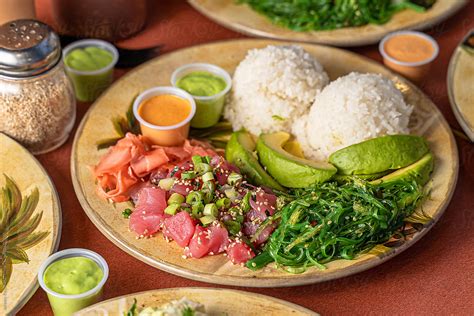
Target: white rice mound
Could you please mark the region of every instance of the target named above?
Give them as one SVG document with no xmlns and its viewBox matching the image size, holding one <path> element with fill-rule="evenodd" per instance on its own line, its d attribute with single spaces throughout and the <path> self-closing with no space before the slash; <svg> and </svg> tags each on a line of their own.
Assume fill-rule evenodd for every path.
<svg viewBox="0 0 474 316">
<path fill-rule="evenodd" d="M 393 134 L 405 134 L 409 133 L 408 125 L 410 116 L 413 110 L 412 106 L 406 104 L 401 93 L 390 80 L 379 75 L 373 74 L 351 73 L 332 82 L 317 95 L 315 101 L 308 114 L 293 123 L 292 132 L 300 143 L 306 157 L 316 160 L 326 160 L 330 154 L 341 148 L 379 136 Z"/>
<path fill-rule="evenodd" d="M 236 69 L 233 78 L 233 86 L 224 113 L 224 117 L 231 122 L 234 130 L 243 128 L 256 135 L 263 133 L 285 130 L 290 130 L 292 124 L 295 119 L 306 113 L 313 102 L 316 96 L 329 81 L 328 77 L 320 63 L 308 53 L 299 46 L 268 46 L 262 49 L 255 49 L 249 50 L 246 57 L 240 63 Z"/>
</svg>

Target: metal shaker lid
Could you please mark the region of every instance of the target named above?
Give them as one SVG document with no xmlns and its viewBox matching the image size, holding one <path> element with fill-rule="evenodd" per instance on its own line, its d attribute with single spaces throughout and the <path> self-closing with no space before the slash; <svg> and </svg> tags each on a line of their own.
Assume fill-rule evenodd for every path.
<svg viewBox="0 0 474 316">
<path fill-rule="evenodd" d="M 18 78 L 33 76 L 44 72 L 55 66 L 59 61 L 61 57 L 61 48 L 58 36 L 52 30 L 49 26 L 39 21 L 26 19 L 22 19 L 8 22 L 0 26 L 0 75 Z"/>
</svg>

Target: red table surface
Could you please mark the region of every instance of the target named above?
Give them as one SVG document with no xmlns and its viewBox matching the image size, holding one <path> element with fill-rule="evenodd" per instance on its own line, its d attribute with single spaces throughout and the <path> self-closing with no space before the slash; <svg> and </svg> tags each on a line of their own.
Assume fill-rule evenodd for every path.
<svg viewBox="0 0 474 316">
<path fill-rule="evenodd" d="M 292 288 L 235 288 L 243 290 L 264 294 L 289 301 L 326 315 L 411 314 L 424 315 L 439 314 L 474 315 L 474 146 L 462 137 L 456 136 L 460 160 L 459 180 L 451 202 L 441 219 L 426 236 L 412 247 L 388 262 L 367 271 L 345 278 L 324 283 Z M 141 291 L 173 287 L 214 287 L 218 286 L 186 279 L 163 272 L 144 263 L 123 252 L 99 232 L 82 210 L 72 186 L 70 171 L 70 159 L 73 137 L 73 132 L 67 143 L 55 151 L 37 157 L 52 177 L 59 193 L 63 214 L 63 223 L 60 249 L 75 247 L 88 248 L 101 254 L 109 262 L 110 276 L 105 288 L 105 299 Z M 150 18 L 146 29 L 135 37 L 120 43 L 122 47 L 137 48 L 163 44 L 163 53 L 197 44 L 227 39 L 240 38 L 244 36 L 217 25 L 200 14 L 183 1 L 158 1 L 150 13 Z M 446 76 L 449 60 L 456 46 L 470 28 L 474 27 L 474 0 L 450 19 L 426 31 L 437 39 L 441 49 L 429 77 L 419 86 L 434 102 L 454 129 L 461 130 L 449 106 L 446 84 Z M 45 294 L 40 288 L 18 315 L 48 315 L 52 314 Z M 38 15 L 42 20 L 54 24 L 51 18 L 50 0 L 37 0 Z M 350 50 L 376 60 L 382 60 L 375 45 Z M 90 104 L 78 104 L 76 128 Z M 116 70 L 117 78 L 127 71 Z"/>
</svg>

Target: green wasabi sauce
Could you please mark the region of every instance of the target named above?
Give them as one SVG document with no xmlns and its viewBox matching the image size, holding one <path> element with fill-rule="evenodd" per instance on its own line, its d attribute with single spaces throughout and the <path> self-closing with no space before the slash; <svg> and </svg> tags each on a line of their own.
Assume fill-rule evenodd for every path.
<svg viewBox="0 0 474 316">
<path fill-rule="evenodd" d="M 196 71 L 190 73 L 179 79 L 177 86 L 182 89 L 194 96 L 212 96 L 218 94 L 226 88 L 226 82 L 220 77 L 205 71 Z"/>
<path fill-rule="evenodd" d="M 113 55 L 107 50 L 98 47 L 90 46 L 83 48 L 78 48 L 73 50 L 65 57 L 65 61 L 66 65 L 73 69 L 81 71 L 92 71 L 101 69 L 109 65 L 113 60 Z"/>
<path fill-rule="evenodd" d="M 94 288 L 99 284 L 103 277 L 103 272 L 96 262 L 86 257 L 73 257 L 59 260 L 51 264 L 46 270 L 44 274 L 44 281 L 46 286 L 53 291 L 57 293 L 69 295 L 82 294 Z"/>
</svg>

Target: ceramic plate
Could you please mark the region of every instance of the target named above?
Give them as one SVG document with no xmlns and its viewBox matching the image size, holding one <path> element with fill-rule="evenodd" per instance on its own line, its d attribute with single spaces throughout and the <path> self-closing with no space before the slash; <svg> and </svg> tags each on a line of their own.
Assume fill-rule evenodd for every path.
<svg viewBox="0 0 474 316">
<path fill-rule="evenodd" d="M 23 198 L 31 194 L 36 187 L 39 192 L 39 199 L 38 204 L 31 218 L 42 212 L 42 216 L 38 226 L 33 232 L 22 238 L 24 240 L 44 233 L 45 236 L 30 246 L 14 246 L 13 242 L 0 244 L 1 248 L 7 250 L 6 256 L 0 259 L 3 261 L 0 268 L 3 277 L 10 274 L 9 281 L 0 296 L 0 311 L 13 315 L 25 304 L 38 288 L 37 273 L 40 265 L 49 255 L 57 250 L 61 231 L 61 213 L 59 199 L 53 183 L 41 165 L 27 150 L 15 141 L 4 134 L 0 132 L 0 188 L 5 186 L 5 175 L 16 182 Z M 30 262 L 28 263 L 14 259 L 22 255 L 24 250 Z"/>
<path fill-rule="evenodd" d="M 474 142 L 474 94 L 473 90 L 474 80 L 474 29 L 468 33 L 466 37 L 456 49 L 450 61 L 448 72 L 448 90 L 451 106 L 456 117 L 459 123 L 472 142 Z"/>
<path fill-rule="evenodd" d="M 313 315 L 317 314 L 303 307 L 288 302 L 264 295 L 233 290 L 206 288 L 171 288 L 131 294 L 112 299 L 96 304 L 76 313 L 75 316 L 89 316 L 124 315 L 132 305 L 135 298 L 137 301 L 137 307 L 147 306 L 158 307 L 173 300 L 178 300 L 184 297 L 204 305 L 209 315 L 250 316 L 262 313 L 267 316 L 274 315 L 290 315 L 294 316 Z"/>
<path fill-rule="evenodd" d="M 445 19 L 460 9 L 468 1 L 464 0 L 437 0 L 434 6 L 424 13 L 418 13 L 411 10 L 405 10 L 393 16 L 391 20 L 385 24 L 381 25 L 370 24 L 365 26 L 344 28 L 335 30 L 303 32 L 296 32 L 273 24 L 264 16 L 259 14 L 246 5 L 238 5 L 236 0 L 187 0 L 191 5 L 200 12 L 217 23 L 236 31 L 249 35 L 284 40 L 291 40 L 340 46 L 359 46 L 376 43 L 388 33 L 404 29 L 423 29 L 435 24 Z"/>
<path fill-rule="evenodd" d="M 433 187 L 431 198 L 423 205 L 423 209 L 432 219 L 426 226 L 398 247 L 379 249 L 351 261 L 341 260 L 331 262 L 326 270 L 310 269 L 302 274 L 289 274 L 271 266 L 256 272 L 240 266 L 232 265 L 227 258 L 221 255 L 197 259 L 182 259 L 182 249 L 173 243 L 167 243 L 159 233 L 156 238 L 144 239 L 136 239 L 136 235 L 128 230 L 128 221 L 122 217 L 121 213 L 129 204 L 112 204 L 100 198 L 96 192 L 96 185 L 90 167 L 96 164 L 105 151 L 96 151 L 96 140 L 116 136 L 110 118 L 119 115 L 124 115 L 133 97 L 143 90 L 155 86 L 168 85 L 173 70 L 183 64 L 195 62 L 208 62 L 216 64 L 232 73 L 237 65 L 244 57 L 249 49 L 265 47 L 270 44 L 292 44 L 266 40 L 236 40 L 209 44 L 183 49 L 157 58 L 135 69 L 120 79 L 91 107 L 78 128 L 71 157 L 72 177 L 76 193 L 82 206 L 89 217 L 102 233 L 122 249 L 138 259 L 165 271 L 188 278 L 213 283 L 254 287 L 290 286 L 313 283 L 338 278 L 359 272 L 377 265 L 391 258 L 408 247 L 421 238 L 439 218 L 448 204 L 455 187 L 458 169 L 458 153 L 450 128 L 436 106 L 417 88 L 395 75 L 379 64 L 356 54 L 335 48 L 302 43 L 302 47 L 319 60 L 332 80 L 352 71 L 380 73 L 392 79 L 403 94 L 408 103 L 415 105 L 415 114 L 411 124 L 419 126 L 414 132 L 426 137 L 435 156 L 436 167 L 433 176 Z"/>
</svg>

